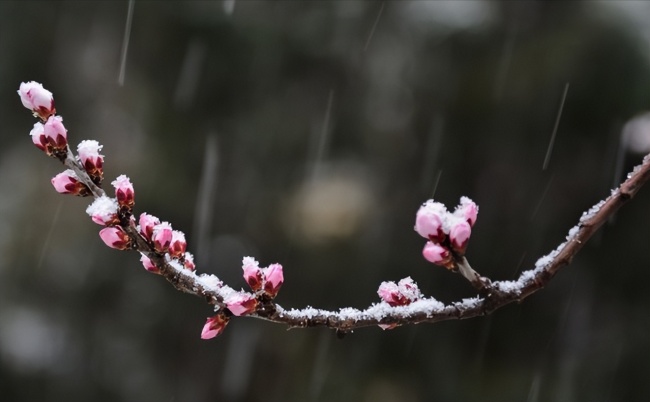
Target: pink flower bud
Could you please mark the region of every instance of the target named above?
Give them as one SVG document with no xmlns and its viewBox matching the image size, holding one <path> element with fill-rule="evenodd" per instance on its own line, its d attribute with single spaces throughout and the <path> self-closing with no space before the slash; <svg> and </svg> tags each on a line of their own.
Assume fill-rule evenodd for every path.
<svg viewBox="0 0 650 402">
<path fill-rule="evenodd" d="M 56 112 L 53 99 L 53 94 L 49 91 L 43 88 L 42 84 L 32 81 L 25 83 L 21 83 L 18 93 L 24 106 L 32 111 L 43 120 L 46 120 L 48 117 Z"/>
<path fill-rule="evenodd" d="M 118 205 L 115 199 L 104 196 L 100 196 L 86 209 L 86 213 L 91 216 L 91 218 L 95 223 L 106 226 L 111 226 L 119 224 L 118 209 Z"/>
<path fill-rule="evenodd" d="M 194 262 L 194 258 L 192 254 L 188 252 L 186 252 L 185 251 L 183 264 L 185 268 L 191 271 L 195 271 L 196 268 Z"/>
<path fill-rule="evenodd" d="M 139 220 L 139 229 L 140 233 L 147 241 L 151 241 L 154 229 L 156 225 L 160 224 L 160 220 L 156 217 L 152 215 L 145 213 L 141 213 Z"/>
<path fill-rule="evenodd" d="M 49 155 L 47 147 L 48 143 L 44 133 L 44 127 L 42 123 L 38 122 L 34 124 L 34 128 L 30 131 L 30 135 L 34 144 L 40 149 L 45 152 Z"/>
<path fill-rule="evenodd" d="M 415 230 L 423 237 L 433 241 L 442 241 L 445 236 L 443 229 L 443 221 L 448 213 L 444 205 L 429 199 L 427 202 L 420 207 L 416 215 Z"/>
<path fill-rule="evenodd" d="M 240 316 L 249 314 L 254 311 L 257 305 L 257 301 L 253 295 L 248 293 L 236 292 L 231 294 L 224 299 L 224 303 L 226 304 L 228 309 L 236 316 Z"/>
<path fill-rule="evenodd" d="M 56 190 L 56 191 L 62 194 L 71 194 L 81 196 L 85 196 L 91 194 L 87 186 L 79 181 L 76 174 L 73 170 L 69 169 L 53 177 L 50 181 Z"/>
<path fill-rule="evenodd" d="M 187 246 L 184 234 L 183 232 L 175 230 L 172 231 L 172 236 L 168 251 L 168 252 L 172 258 L 179 258 L 184 255 Z"/>
<path fill-rule="evenodd" d="M 221 311 L 220 313 L 208 318 L 202 330 L 201 337 L 203 339 L 210 339 L 215 337 L 221 334 L 224 330 L 227 324 L 228 324 L 229 318 L 225 316 Z"/>
<path fill-rule="evenodd" d="M 435 264 L 450 268 L 454 265 L 450 265 L 452 262 L 452 257 L 450 251 L 446 248 L 436 243 L 429 241 L 425 245 L 422 253 L 425 259 Z"/>
<path fill-rule="evenodd" d="M 130 239 L 128 235 L 122 228 L 118 226 L 119 227 L 109 227 L 102 229 L 99 233 L 101 238 L 107 246 L 120 250 L 124 250 L 130 248 Z"/>
<path fill-rule="evenodd" d="M 84 140 L 78 145 L 77 149 L 80 162 L 95 184 L 100 184 L 103 178 L 103 166 L 104 156 L 98 153 L 101 151 L 102 147 L 96 140 Z"/>
<path fill-rule="evenodd" d="M 259 266 L 257 261 L 251 257 L 244 257 L 242 262 L 243 274 L 245 280 L 251 289 L 256 292 L 262 289 L 264 280 L 262 271 Z"/>
<path fill-rule="evenodd" d="M 392 282 L 382 282 L 377 292 L 381 299 L 387 303 L 391 306 L 397 306 L 406 305 L 410 304 L 410 300 L 401 293 L 397 284 L 391 281 Z"/>
<path fill-rule="evenodd" d="M 464 255 L 471 233 L 471 228 L 470 224 L 466 221 L 461 221 L 454 223 L 451 227 L 449 235 L 450 240 L 453 250 L 460 255 Z"/>
<path fill-rule="evenodd" d="M 111 184 L 114 186 L 117 200 L 120 206 L 126 208 L 130 210 L 134 204 L 134 191 L 133 186 L 130 181 L 128 177 L 124 175 L 119 175 Z"/>
<path fill-rule="evenodd" d="M 392 323 L 394 324 L 378 324 L 379 327 L 383 330 L 390 330 L 395 328 L 399 326 L 399 324 Z"/>
<path fill-rule="evenodd" d="M 152 242 L 153 240 L 155 250 L 161 253 L 167 252 L 172 238 L 172 229 L 171 225 L 167 221 L 157 225 L 153 227 Z"/>
<path fill-rule="evenodd" d="M 468 222 L 471 227 L 473 227 L 477 219 L 478 207 L 472 200 L 467 197 L 462 196 L 460 201 L 460 205 L 457 206 L 453 214 L 464 219 Z"/>
<path fill-rule="evenodd" d="M 50 116 L 45 123 L 43 127 L 44 129 L 44 134 L 49 145 L 55 151 L 62 151 L 66 149 L 67 145 L 67 131 L 62 122 L 62 118 L 59 116 Z"/>
<path fill-rule="evenodd" d="M 276 263 L 271 265 L 263 270 L 265 280 L 264 283 L 264 293 L 272 298 L 276 296 L 279 290 L 283 283 L 283 269 L 281 265 Z"/>
<path fill-rule="evenodd" d="M 146 270 L 151 273 L 160 274 L 160 270 L 159 269 L 146 255 L 142 254 L 140 260 Z"/>
</svg>

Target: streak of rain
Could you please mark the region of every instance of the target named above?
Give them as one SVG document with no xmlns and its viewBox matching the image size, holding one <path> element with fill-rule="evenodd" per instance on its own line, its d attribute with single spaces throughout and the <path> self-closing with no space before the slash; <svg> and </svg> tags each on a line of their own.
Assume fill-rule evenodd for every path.
<svg viewBox="0 0 650 402">
<path fill-rule="evenodd" d="M 241 325 L 230 328 L 231 333 L 228 340 L 227 352 L 224 361 L 223 374 L 221 379 L 222 389 L 228 400 L 242 400 L 248 390 L 254 366 L 255 349 L 260 337 L 260 329 L 252 323 L 246 322 Z"/>
<path fill-rule="evenodd" d="M 201 76 L 201 70 L 206 54 L 206 46 L 202 41 L 194 39 L 189 44 L 186 51 L 174 94 L 174 104 L 177 108 L 186 109 L 190 106 L 195 95 Z"/>
<path fill-rule="evenodd" d="M 194 216 L 193 233 L 193 238 L 196 245 L 196 262 L 200 267 L 207 263 L 208 254 L 209 238 L 213 215 L 213 207 L 215 194 L 215 190 L 217 185 L 218 159 L 218 145 L 216 135 L 212 134 L 207 136 L 206 141 L 202 167 Z"/>
<path fill-rule="evenodd" d="M 436 113 L 433 119 L 433 126 L 429 133 L 425 147 L 424 162 L 422 169 L 422 176 L 420 184 L 422 193 L 428 193 L 432 182 L 435 182 L 431 194 L 435 194 L 436 189 L 442 173 L 442 170 L 438 170 L 436 179 L 433 176 L 436 167 L 438 163 L 444 131 L 444 118 Z"/>
<path fill-rule="evenodd" d="M 126 61 L 127 57 L 130 38 L 134 5 L 135 0 L 129 0 L 128 6 L 127 17 L 123 39 L 122 47 L 121 52 L 121 56 L 120 69 L 118 79 L 118 83 L 121 87 L 124 85 L 125 71 Z"/>
<path fill-rule="evenodd" d="M 233 14 L 235 6 L 236 0 L 224 0 L 222 4 L 223 4 L 223 9 L 225 13 L 229 16 L 230 16 Z"/>
<path fill-rule="evenodd" d="M 494 85 L 493 96 L 495 100 L 501 100 L 512 62 L 512 56 L 518 29 L 518 18 L 515 22 L 513 27 L 509 30 L 501 52 L 501 56 L 499 61 L 499 65 Z"/>
<path fill-rule="evenodd" d="M 373 38 L 375 31 L 379 21 L 384 9 L 385 4 L 386 3 L 382 1 L 381 5 L 376 18 L 366 41 L 364 48 L 364 53 L 368 48 L 372 38 Z"/>
<path fill-rule="evenodd" d="M 330 125 L 333 102 L 334 95 L 334 91 L 330 89 L 324 119 L 320 130 L 316 129 L 312 131 L 312 135 L 310 147 L 311 149 L 310 157 L 308 161 L 308 165 L 310 168 L 309 180 L 312 181 L 317 177 L 320 172 L 320 169 L 328 147 L 330 132 Z"/>
<path fill-rule="evenodd" d="M 558 128 L 561 116 L 569 87 L 568 81 L 565 85 L 559 109 L 556 118 L 553 130 L 544 161 L 543 166 L 543 170 L 546 170 L 548 166 Z"/>
<path fill-rule="evenodd" d="M 63 204 L 65 200 L 61 199 L 60 200 L 52 216 L 52 220 L 47 234 L 43 242 L 36 267 L 38 271 L 42 266 L 46 253 L 49 248 L 53 233 L 57 225 L 62 208 Z"/>
<path fill-rule="evenodd" d="M 549 178 L 540 198 L 531 215 L 530 219 L 532 222 L 540 209 L 542 204 L 543 203 L 550 188 L 553 180 L 553 176 L 552 174 Z"/>
<path fill-rule="evenodd" d="M 539 371 L 534 374 L 533 380 L 531 384 L 527 399 L 527 402 L 537 402 L 539 399 L 540 387 L 542 380 L 542 376 L 540 372 Z"/>
<path fill-rule="evenodd" d="M 316 347 L 316 355 L 309 385 L 310 400 L 314 401 L 318 400 L 321 393 L 330 368 L 331 357 L 328 354 L 333 337 L 331 332 L 327 331 L 322 331 L 319 336 L 318 343 Z"/>
</svg>

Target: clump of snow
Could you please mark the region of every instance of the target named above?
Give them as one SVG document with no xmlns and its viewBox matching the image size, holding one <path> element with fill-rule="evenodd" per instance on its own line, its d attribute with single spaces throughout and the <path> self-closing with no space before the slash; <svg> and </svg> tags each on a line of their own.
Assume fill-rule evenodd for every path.
<svg viewBox="0 0 650 402">
<path fill-rule="evenodd" d="M 112 198 L 102 195 L 94 200 L 94 202 L 87 207 L 86 212 L 89 216 L 98 216 L 104 218 L 109 218 L 117 213 L 118 209 L 118 204 L 116 199 Z"/>
<path fill-rule="evenodd" d="M 600 211 L 601 207 L 605 204 L 606 200 L 602 200 L 596 204 L 589 209 L 589 210 L 584 212 L 581 217 L 579 222 L 584 224 L 587 220 L 591 219 L 594 215 Z"/>
</svg>

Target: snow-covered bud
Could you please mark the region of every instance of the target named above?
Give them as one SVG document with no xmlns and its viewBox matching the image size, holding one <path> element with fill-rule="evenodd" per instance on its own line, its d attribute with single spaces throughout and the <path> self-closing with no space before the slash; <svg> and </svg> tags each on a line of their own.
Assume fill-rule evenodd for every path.
<svg viewBox="0 0 650 402">
<path fill-rule="evenodd" d="M 450 230 L 449 237 L 453 250 L 458 254 L 462 256 L 465 252 L 471 233 L 471 227 L 468 222 L 463 220 L 459 220 L 458 222 L 453 223 Z"/>
<path fill-rule="evenodd" d="M 410 300 L 403 295 L 400 291 L 398 286 L 395 282 L 389 281 L 391 282 L 382 282 L 379 287 L 377 292 L 380 297 L 383 301 L 387 303 L 391 306 L 397 306 L 406 305 L 410 304 Z"/>
<path fill-rule="evenodd" d="M 188 252 L 185 252 L 184 257 L 183 266 L 187 269 L 191 271 L 195 271 L 196 267 L 195 268 L 194 258 L 192 254 Z"/>
<path fill-rule="evenodd" d="M 281 265 L 276 263 L 277 264 L 272 264 L 268 267 L 263 269 L 264 277 L 264 293 L 273 299 L 276 296 L 279 290 L 283 283 L 283 269 Z"/>
<path fill-rule="evenodd" d="M 244 257 L 242 263 L 243 275 L 245 280 L 251 289 L 256 292 L 262 289 L 264 279 L 263 274 L 258 262 L 254 258 L 250 257 Z"/>
<path fill-rule="evenodd" d="M 254 295 L 249 293 L 239 292 L 235 292 L 228 295 L 224 300 L 225 305 L 226 303 L 228 309 L 236 316 L 240 316 L 249 314 L 254 311 L 257 305 L 257 301 Z"/>
<path fill-rule="evenodd" d="M 224 330 L 227 324 L 228 324 L 229 318 L 224 315 L 226 314 L 220 312 L 213 316 L 208 318 L 202 330 L 201 337 L 203 339 L 210 339 L 215 337 L 221 334 Z"/>
<path fill-rule="evenodd" d="M 120 250 L 124 250 L 130 247 L 131 240 L 128 235 L 121 227 L 117 226 L 118 227 L 109 227 L 102 229 L 99 233 L 101 238 L 107 246 Z"/>
<path fill-rule="evenodd" d="M 392 306 L 398 306 L 407 305 L 414 301 L 421 299 L 422 295 L 416 283 L 409 277 L 401 279 L 397 284 L 394 282 L 382 282 L 377 292 L 381 299 Z"/>
<path fill-rule="evenodd" d="M 126 175 L 120 175 L 111 183 L 114 187 L 117 200 L 120 206 L 131 210 L 134 204 L 134 189 L 132 184 L 129 179 Z"/>
<path fill-rule="evenodd" d="M 96 223 L 100 225 L 109 226 L 117 225 L 119 223 L 118 210 L 118 203 L 114 198 L 110 198 L 106 196 L 100 196 L 86 209 L 86 213 L 91 216 L 91 219 Z"/>
<path fill-rule="evenodd" d="M 421 236 L 430 240 L 440 242 L 444 239 L 445 235 L 443 230 L 444 220 L 448 213 L 444 205 L 438 202 L 434 202 L 433 200 L 427 200 L 419 209 L 416 215 L 415 229 Z"/>
<path fill-rule="evenodd" d="M 472 200 L 467 197 L 463 196 L 460 201 L 460 204 L 455 208 L 454 215 L 459 217 L 465 219 L 472 228 L 477 220 L 478 207 Z"/>
<path fill-rule="evenodd" d="M 160 274 L 160 270 L 159 269 L 146 255 L 142 254 L 140 260 L 146 270 L 151 273 Z"/>
<path fill-rule="evenodd" d="M 164 222 L 153 227 L 152 239 L 155 250 L 161 253 L 167 252 L 172 239 L 172 227 L 168 222 Z"/>
<path fill-rule="evenodd" d="M 52 184 L 58 193 L 65 194 L 71 194 L 81 196 L 86 196 L 90 194 L 90 191 L 86 185 L 79 181 L 78 177 L 74 171 L 70 169 L 63 172 L 58 174 L 50 180 Z"/>
<path fill-rule="evenodd" d="M 54 151 L 59 150 L 65 150 L 67 146 L 67 131 L 62 122 L 62 117 L 58 116 L 50 116 L 47 120 L 43 126 L 44 130 L 44 134 L 48 143 Z"/>
<path fill-rule="evenodd" d="M 452 257 L 450 251 L 445 247 L 438 244 L 430 241 L 426 243 L 422 252 L 425 259 L 437 265 L 444 266 L 448 268 L 452 268 L 453 264 Z"/>
<path fill-rule="evenodd" d="M 82 165 L 95 184 L 100 185 L 103 179 L 103 168 L 104 156 L 99 153 L 103 147 L 95 140 L 85 140 L 80 142 L 77 148 L 79 159 Z"/>
<path fill-rule="evenodd" d="M 156 217 L 152 215 L 145 213 L 141 213 L 139 220 L 139 229 L 140 233 L 147 241 L 151 241 L 154 229 L 156 225 L 160 224 L 160 220 Z"/>
<path fill-rule="evenodd" d="M 43 88 L 42 84 L 32 81 L 25 83 L 21 83 L 18 91 L 22 104 L 27 108 L 33 111 L 35 115 L 39 117 L 44 121 L 51 115 L 55 114 L 56 111 L 54 106 L 53 95 L 51 92 Z"/>
<path fill-rule="evenodd" d="M 34 126 L 30 132 L 30 135 L 34 144 L 40 149 L 45 152 L 49 155 L 52 155 L 48 151 L 47 147 L 48 143 L 44 131 L 44 125 L 40 122 L 36 122 Z"/>
<path fill-rule="evenodd" d="M 172 231 L 172 236 L 168 251 L 168 252 L 172 258 L 179 258 L 183 256 L 186 250 L 187 245 L 186 242 L 185 237 L 183 232 L 175 230 Z"/>
</svg>

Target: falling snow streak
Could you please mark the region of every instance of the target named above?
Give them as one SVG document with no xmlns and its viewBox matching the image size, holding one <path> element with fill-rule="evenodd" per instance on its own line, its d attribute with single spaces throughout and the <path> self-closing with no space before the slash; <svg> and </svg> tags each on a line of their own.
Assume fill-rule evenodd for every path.
<svg viewBox="0 0 650 402">
<path fill-rule="evenodd" d="M 323 124 L 320 132 L 316 131 L 314 132 L 318 135 L 317 139 L 312 137 L 312 142 L 315 146 L 313 150 L 311 162 L 312 170 L 310 179 L 313 181 L 318 175 L 327 147 L 329 136 L 331 115 L 334 95 L 334 91 L 330 89 Z"/>
<path fill-rule="evenodd" d="M 218 159 L 218 145 L 215 135 L 209 135 L 206 140 L 205 150 L 195 210 L 193 230 L 194 232 L 193 238 L 196 243 L 196 264 L 203 265 L 207 263 L 208 239 L 212 223 L 214 195 L 217 181 Z"/>
<path fill-rule="evenodd" d="M 534 220 L 535 217 L 539 211 L 543 202 L 544 201 L 549 190 L 553 180 L 553 176 L 551 176 L 548 181 L 547 185 L 546 185 L 538 202 L 531 215 L 530 220 Z"/>
<path fill-rule="evenodd" d="M 546 155 L 543 165 L 543 170 L 547 169 L 550 158 L 552 151 L 556 135 L 564 105 L 568 91 L 569 87 L 568 81 L 565 86 L 560 105 L 558 113 L 556 118 L 554 127 L 549 144 Z"/>
<path fill-rule="evenodd" d="M 58 205 L 53 215 L 51 225 L 46 237 L 43 243 L 39 257 L 37 265 L 37 269 L 40 269 L 43 263 L 45 255 L 50 246 L 51 241 L 53 234 L 54 229 L 57 225 L 62 208 L 63 204 L 63 200 L 61 200 Z"/>
<path fill-rule="evenodd" d="M 377 16 L 374 22 L 372 27 L 365 44 L 364 48 L 364 52 L 367 50 L 371 40 L 373 36 L 381 16 L 382 15 L 385 4 L 385 2 L 382 2 L 382 3 Z"/>
<path fill-rule="evenodd" d="M 134 5 L 134 0 L 129 0 L 128 8 L 127 17 L 121 52 L 121 56 L 120 69 L 118 79 L 118 84 L 122 87 L 124 84 L 125 68 L 128 49 L 130 38 L 130 34 L 131 30 L 132 20 Z"/>
</svg>

